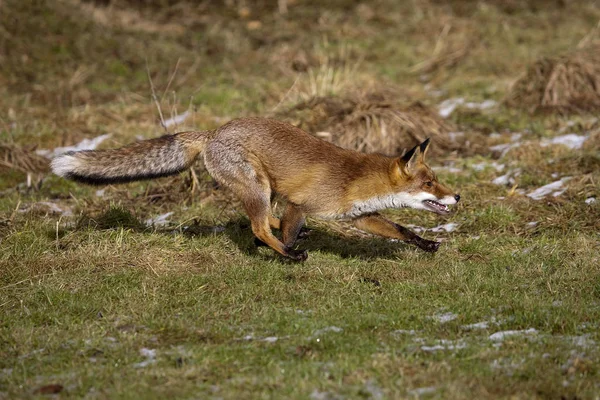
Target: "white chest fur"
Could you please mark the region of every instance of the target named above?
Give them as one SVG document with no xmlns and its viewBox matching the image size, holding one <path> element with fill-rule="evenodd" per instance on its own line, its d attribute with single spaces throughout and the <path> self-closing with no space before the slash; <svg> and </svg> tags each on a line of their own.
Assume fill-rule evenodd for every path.
<svg viewBox="0 0 600 400">
<path fill-rule="evenodd" d="M 406 192 L 402 192 L 374 197 L 369 199 L 355 202 L 352 206 L 351 209 L 341 215 L 340 218 L 355 218 L 361 215 L 375 212 L 381 210 L 391 208 L 398 208 L 409 207 L 419 209 L 423 209 L 422 201 L 429 198 L 434 198 L 435 196 L 423 192 L 415 194 L 411 194 Z"/>
</svg>

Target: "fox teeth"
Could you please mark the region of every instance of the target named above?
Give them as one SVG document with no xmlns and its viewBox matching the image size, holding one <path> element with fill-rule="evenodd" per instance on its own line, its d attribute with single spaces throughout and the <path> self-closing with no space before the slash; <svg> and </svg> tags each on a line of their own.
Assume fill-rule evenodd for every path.
<svg viewBox="0 0 600 400">
<path fill-rule="evenodd" d="M 448 206 L 433 200 L 425 200 L 425 204 L 426 203 L 434 208 L 441 210 L 439 211 L 447 212 L 449 211 L 449 207 Z"/>
</svg>

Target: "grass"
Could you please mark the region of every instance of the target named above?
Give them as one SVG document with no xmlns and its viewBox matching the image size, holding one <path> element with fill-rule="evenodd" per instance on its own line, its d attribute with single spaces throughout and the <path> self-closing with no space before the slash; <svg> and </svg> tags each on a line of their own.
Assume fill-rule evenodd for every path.
<svg viewBox="0 0 600 400">
<path fill-rule="evenodd" d="M 461 150 L 431 160 L 441 180 L 460 190 L 462 201 L 448 218 L 408 210 L 386 212 L 397 222 L 430 228 L 447 223 L 458 224 L 452 233 L 427 231 L 421 236 L 444 241 L 438 254 L 426 254 L 404 244 L 360 235 L 342 223 L 308 220 L 314 233 L 300 245 L 310 251 L 307 263 L 283 263 L 270 249 L 255 247 L 249 225 L 237 202 L 199 169 L 195 187 L 189 174 L 155 181 L 102 188 L 89 187 L 47 176 L 38 190 L 25 188 L 26 173 L 0 169 L 0 398 L 43 398 L 53 391 L 65 398 L 461 398 L 597 398 L 600 388 L 600 283 L 600 205 L 585 200 L 600 197 L 598 127 L 593 115 L 530 114 L 501 105 L 487 112 L 458 108 L 449 119 L 474 142 Z M 385 1 L 356 7 L 342 0 L 322 9 L 307 1 L 289 2 L 289 17 L 279 16 L 270 4 L 250 4 L 250 14 L 233 6 L 216 5 L 205 10 L 185 3 L 153 8 L 118 1 L 92 18 L 87 4 L 7 1 L 11 12 L 0 15 L 0 78 L 0 141 L 14 146 L 54 148 L 110 132 L 104 148 L 162 134 L 146 71 L 146 62 L 165 117 L 190 109 L 193 116 L 174 129 L 211 129 L 238 115 L 268 115 L 314 93 L 350 96 L 358 91 L 392 91 L 400 97 L 434 106 L 444 99 L 463 95 L 468 101 L 503 100 L 511 83 L 534 59 L 570 49 L 595 28 L 600 13 L 592 1 L 535 9 L 535 0 L 511 10 L 496 2 L 416 2 L 404 4 Z M 438 40 L 442 55 L 469 37 L 480 38 L 462 58 L 416 74 L 412 67 L 432 58 Z M 592 134 L 582 149 L 540 145 L 540 140 L 568 133 Z M 525 194 L 567 175 L 572 177 L 562 195 L 534 201 Z M 500 157 L 487 151 L 487 144 L 509 143 L 512 132 L 523 133 L 522 144 Z M 492 185 L 493 178 L 518 169 L 513 186 Z M 147 226 L 146 220 L 173 211 L 166 226 Z M 513 330 L 529 332 L 494 340 L 494 333 Z M 438 39 L 448 23 L 448 35 Z"/>
</svg>

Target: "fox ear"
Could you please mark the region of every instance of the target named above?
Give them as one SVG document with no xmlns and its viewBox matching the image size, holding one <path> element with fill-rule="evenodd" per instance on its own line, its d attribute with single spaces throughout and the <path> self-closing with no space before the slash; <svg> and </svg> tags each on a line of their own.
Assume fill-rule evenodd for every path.
<svg viewBox="0 0 600 400">
<path fill-rule="evenodd" d="M 420 150 L 422 155 L 422 159 L 424 160 L 426 156 L 430 143 L 430 138 L 427 138 L 424 142 L 419 145 Z"/>
<path fill-rule="evenodd" d="M 417 145 L 407 152 L 401 157 L 400 162 L 401 170 L 406 173 L 410 173 L 414 169 L 415 165 L 421 156 L 421 152 L 420 145 Z"/>
</svg>

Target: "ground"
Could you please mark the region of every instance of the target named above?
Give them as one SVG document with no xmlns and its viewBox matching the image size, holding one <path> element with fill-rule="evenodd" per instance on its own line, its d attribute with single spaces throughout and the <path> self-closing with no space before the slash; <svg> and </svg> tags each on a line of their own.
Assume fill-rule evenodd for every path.
<svg viewBox="0 0 600 400">
<path fill-rule="evenodd" d="M 107 7 L 80 1 L 34 2 L 14 0 L 0 4 L 0 77 L 0 143 L 4 152 L 0 172 L 0 398 L 62 397 L 67 398 L 453 398 L 598 398 L 600 391 L 600 253 L 600 146 L 600 123 L 593 113 L 532 113 L 503 104 L 512 84 L 537 58 L 567 52 L 597 39 L 600 10 L 594 2 L 398 1 L 364 2 L 336 1 L 325 7 L 307 0 L 288 1 L 288 14 L 281 14 L 274 2 L 195 3 L 164 1 L 158 7 L 149 2 L 117 1 Z M 446 117 L 462 147 L 429 157 L 441 180 L 460 192 L 462 199 L 449 217 L 404 210 L 386 212 L 391 218 L 443 243 L 437 254 L 427 254 L 411 246 L 360 234 L 343 223 L 307 220 L 313 234 L 299 245 L 310 252 L 306 263 L 285 263 L 268 248 L 255 248 L 248 221 L 234 197 L 215 185 L 199 163 L 192 173 L 150 182 L 104 187 L 82 186 L 48 174 L 42 155 L 35 159 L 35 150 L 52 149 L 111 134 L 99 147 L 108 148 L 165 133 L 164 122 L 187 111 L 187 118 L 165 130 L 212 129 L 234 117 L 250 115 L 286 116 L 292 105 L 315 96 L 356 96 L 371 93 L 409 104 L 417 101 L 437 112 L 444 100 L 465 99 Z M 546 194 L 535 191 L 554 182 Z"/>
</svg>

